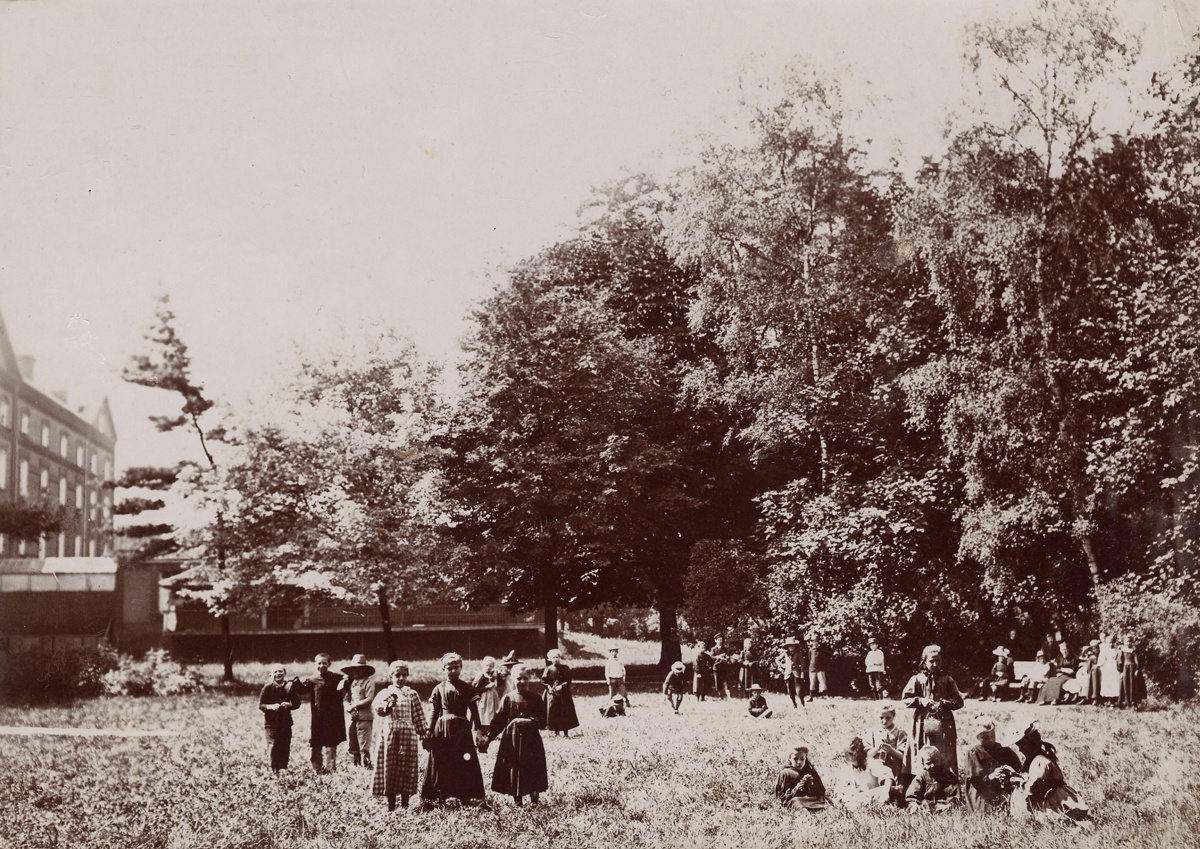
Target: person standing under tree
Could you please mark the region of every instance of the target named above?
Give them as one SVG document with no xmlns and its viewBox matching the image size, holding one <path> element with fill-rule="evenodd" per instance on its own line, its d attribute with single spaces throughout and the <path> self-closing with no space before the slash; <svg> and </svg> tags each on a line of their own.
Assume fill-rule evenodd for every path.
<svg viewBox="0 0 1200 849">
<path fill-rule="evenodd" d="M 910 679 L 903 692 L 903 705 L 913 711 L 912 725 L 905 754 L 905 774 L 914 774 L 918 764 L 917 752 L 932 745 L 942 754 L 941 765 L 957 774 L 957 736 L 953 711 L 963 708 L 964 700 L 952 677 L 942 671 L 943 654 L 939 645 L 929 645 L 923 650 L 921 670 Z"/>
<path fill-rule="evenodd" d="M 547 710 L 547 728 L 557 734 L 562 733 L 564 737 L 570 737 L 570 730 L 580 726 L 571 690 L 572 676 L 569 668 L 563 660 L 560 650 L 554 649 L 547 653 L 547 666 L 542 677 L 546 688 Z"/>
<path fill-rule="evenodd" d="M 350 665 L 341 668 L 342 674 L 348 677 L 349 681 L 345 688 L 345 697 L 349 711 L 348 744 L 348 751 L 354 764 L 371 769 L 371 741 L 373 729 L 373 714 L 371 708 L 376 692 L 376 684 L 373 678 L 375 668 L 367 664 L 365 654 L 355 654 Z"/>
<path fill-rule="evenodd" d="M 619 647 L 614 645 L 609 647 L 609 657 L 605 664 L 605 674 L 608 687 L 608 693 L 610 701 L 618 692 L 623 698 L 628 706 L 629 702 L 626 686 L 626 668 L 619 658 Z"/>
<path fill-rule="evenodd" d="M 288 767 L 293 723 L 292 712 L 300 706 L 300 699 L 286 681 L 286 669 L 282 664 L 278 664 L 271 667 L 271 680 L 265 685 L 260 693 L 258 707 L 263 714 L 269 761 L 272 771 L 277 772 Z"/>
<path fill-rule="evenodd" d="M 814 636 L 809 639 L 810 650 L 809 657 L 810 699 L 815 700 L 818 694 L 828 696 L 827 666 L 828 662 L 828 651 L 821 641 Z"/>
<path fill-rule="evenodd" d="M 713 654 L 709 651 L 706 640 L 699 640 L 699 648 L 694 664 L 694 694 L 697 701 L 705 701 L 706 697 L 712 688 L 713 668 Z"/>
<path fill-rule="evenodd" d="M 372 711 L 383 720 L 378 734 L 372 787 L 374 796 L 387 796 L 389 812 L 396 809 L 396 795 L 400 796 L 402 806 L 407 808 L 411 794 L 417 793 L 419 770 L 419 742 L 427 733 L 426 717 L 419 696 L 407 684 L 409 673 L 408 663 L 396 661 L 389 666 L 389 686 L 376 695 Z"/>
<path fill-rule="evenodd" d="M 869 642 L 870 649 L 865 658 L 864 664 L 869 688 L 873 698 L 878 700 L 885 698 L 884 686 L 886 671 L 884 654 L 877 639 L 871 638 Z"/>
<path fill-rule="evenodd" d="M 314 674 L 306 680 L 293 679 L 294 690 L 299 694 L 309 696 L 311 709 L 311 761 L 317 774 L 329 774 L 335 772 L 337 746 L 347 739 L 343 699 L 343 695 L 349 683 L 349 677 L 330 672 L 331 658 L 327 653 L 319 653 L 314 660 Z"/>
<path fill-rule="evenodd" d="M 456 653 L 448 653 L 443 658 L 443 668 L 446 678 L 434 688 L 430 698 L 432 709 L 429 733 L 424 743 L 430 754 L 421 793 L 422 799 L 428 801 L 471 800 L 484 798 L 484 786 L 473 732 L 479 729 L 480 721 L 476 705 L 478 696 L 471 685 L 461 680 L 462 657 Z"/>
<path fill-rule="evenodd" d="M 786 690 L 793 707 L 797 707 L 797 697 L 801 706 L 805 706 L 805 696 L 806 678 L 804 670 L 800 644 L 794 637 L 789 636 L 783 642 L 779 660 L 779 666 Z"/>
<path fill-rule="evenodd" d="M 546 707 L 531 686 L 531 671 L 522 663 L 511 669 L 518 688 L 503 698 L 490 736 L 500 736 L 491 786 L 494 792 L 512 796 L 519 807 L 525 795 L 529 795 L 533 805 L 538 804 L 541 793 L 548 789 L 548 776 L 545 752 L 539 729 L 545 727 Z"/>
</svg>

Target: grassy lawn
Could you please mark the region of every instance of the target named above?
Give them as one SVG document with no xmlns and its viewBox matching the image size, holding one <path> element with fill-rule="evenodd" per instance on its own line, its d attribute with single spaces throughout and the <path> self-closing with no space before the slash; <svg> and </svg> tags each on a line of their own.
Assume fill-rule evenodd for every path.
<svg viewBox="0 0 1200 849">
<path fill-rule="evenodd" d="M 0 724 L 174 730 L 178 736 L 159 738 L 0 737 L 0 846 L 329 847 L 689 846 L 867 846 L 1039 847 L 1195 845 L 1200 818 L 1200 708 L 1192 704 L 1136 713 L 1097 708 L 969 704 L 959 713 L 961 726 L 985 706 L 1011 735 L 1036 717 L 1046 739 L 1056 744 L 1067 779 L 1092 807 L 1093 821 L 1088 828 L 955 813 L 931 817 L 890 810 L 793 813 L 778 809 L 771 794 L 784 743 L 806 742 L 819 771 L 831 780 L 837 751 L 873 723 L 876 703 L 830 699 L 793 710 L 780 693 L 769 697 L 778 717 L 758 723 L 743 716 L 743 702 L 687 702 L 678 717 L 653 693 L 636 694 L 630 717 L 605 721 L 598 716 L 599 696 L 577 698 L 583 726 L 570 740 L 545 736 L 552 787 L 539 808 L 515 809 L 508 799 L 493 796 L 481 807 L 386 813 L 384 802 L 370 795 L 368 774 L 342 761 L 335 776 L 314 776 L 306 756 L 308 706 L 298 710 L 291 771 L 275 778 L 266 767 L 260 717 L 253 695 L 212 694 L 151 699 L 112 698 L 42 709 L 0 708 Z M 496 745 L 482 760 L 488 784 Z"/>
</svg>

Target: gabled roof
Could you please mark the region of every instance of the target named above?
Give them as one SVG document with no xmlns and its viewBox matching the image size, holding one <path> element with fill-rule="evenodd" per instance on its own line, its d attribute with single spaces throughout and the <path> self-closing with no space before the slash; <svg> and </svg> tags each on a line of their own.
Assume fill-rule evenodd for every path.
<svg viewBox="0 0 1200 849">
<path fill-rule="evenodd" d="M 19 366 L 2 314 L 0 314 L 0 371 L 9 372 L 19 376 Z"/>
</svg>

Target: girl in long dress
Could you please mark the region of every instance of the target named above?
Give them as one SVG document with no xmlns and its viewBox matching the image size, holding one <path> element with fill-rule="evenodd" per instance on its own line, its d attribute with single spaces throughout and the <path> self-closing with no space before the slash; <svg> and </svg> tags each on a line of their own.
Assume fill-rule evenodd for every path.
<svg viewBox="0 0 1200 849">
<path fill-rule="evenodd" d="M 491 787 L 494 792 L 512 796 L 517 806 L 521 805 L 524 796 L 529 795 L 532 804 L 537 804 L 541 793 L 548 789 L 548 776 L 545 752 L 539 730 L 545 726 L 546 710 L 543 701 L 532 689 L 531 670 L 523 664 L 516 664 L 509 673 L 515 679 L 517 690 L 504 695 L 489 737 L 500 737 Z"/>
<path fill-rule="evenodd" d="M 924 649 L 922 657 L 922 669 L 910 679 L 903 692 L 903 705 L 913 711 L 912 726 L 905 755 L 905 774 L 915 774 L 918 761 L 917 753 L 924 747 L 931 745 L 937 748 L 941 754 L 942 765 L 958 773 L 957 750 L 957 734 L 953 711 L 963 708 L 964 700 L 954 680 L 942 670 L 942 651 L 939 646 L 931 645 Z"/>
<path fill-rule="evenodd" d="M 477 708 L 479 716 L 481 733 L 477 741 L 481 747 L 491 730 L 491 726 L 503 695 L 501 691 L 505 684 L 497 673 L 496 660 L 489 656 L 483 659 L 481 671 L 474 681 L 473 686 L 478 696 Z"/>
<path fill-rule="evenodd" d="M 1055 747 L 1051 744 L 1043 741 L 1035 725 L 1031 724 L 1014 746 L 1021 754 L 1021 783 L 1012 793 L 1011 807 L 1014 815 L 1027 815 L 1031 812 L 1058 814 L 1077 820 L 1088 819 L 1089 812 L 1076 791 L 1067 784 L 1059 764 Z"/>
<path fill-rule="evenodd" d="M 443 657 L 443 668 L 447 679 L 436 686 L 430 698 L 433 709 L 427 741 L 430 756 L 421 793 L 423 799 L 433 801 L 482 799 L 484 795 L 483 781 L 473 733 L 481 725 L 475 702 L 477 697 L 472 686 L 460 679 L 463 660 L 459 654 L 449 653 Z"/>
<path fill-rule="evenodd" d="M 547 710 L 547 728 L 557 734 L 562 733 L 566 738 L 570 736 L 570 730 L 580 726 L 571 690 L 572 675 L 569 668 L 562 660 L 561 652 L 556 649 L 547 653 L 548 664 L 542 676 L 546 688 Z"/>
<path fill-rule="evenodd" d="M 968 807 L 972 810 L 981 812 L 993 810 L 1007 809 L 1010 796 L 1020 770 L 1020 760 L 1014 751 L 997 743 L 995 720 L 987 716 L 976 717 L 977 733 L 977 743 L 968 750 L 965 788 Z"/>
<path fill-rule="evenodd" d="M 1100 688 L 1099 697 L 1112 703 L 1120 697 L 1120 674 L 1118 666 L 1118 654 L 1114 644 L 1114 638 L 1110 635 L 1102 634 L 1099 650 L 1098 665 L 1100 669 Z"/>
<path fill-rule="evenodd" d="M 1121 644 L 1117 650 L 1118 667 L 1120 671 L 1120 681 L 1118 707 L 1134 707 L 1141 698 L 1139 677 L 1140 673 L 1140 665 L 1136 651 L 1133 647 L 1129 635 L 1125 634 L 1121 640 Z"/>
<path fill-rule="evenodd" d="M 409 674 L 407 662 L 395 661 L 389 667 L 389 686 L 376 695 L 372 705 L 373 712 L 383 720 L 378 724 L 376 753 L 373 781 L 373 795 L 388 797 L 388 811 L 395 810 L 397 794 L 401 799 L 402 806 L 407 807 L 410 796 L 418 791 L 419 741 L 427 732 L 425 714 L 418 694 L 406 685 Z"/>
</svg>

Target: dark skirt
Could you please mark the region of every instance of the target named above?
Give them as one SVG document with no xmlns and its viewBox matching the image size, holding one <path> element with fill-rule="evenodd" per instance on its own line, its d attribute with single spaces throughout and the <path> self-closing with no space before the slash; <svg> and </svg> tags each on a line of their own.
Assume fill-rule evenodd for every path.
<svg viewBox="0 0 1200 849">
<path fill-rule="evenodd" d="M 470 721 L 452 714 L 440 716 L 430 738 L 430 756 L 421 791 L 422 798 L 431 800 L 460 799 L 479 799 L 484 797 L 484 788 L 479 760 Z"/>
<path fill-rule="evenodd" d="M 567 731 L 576 728 L 580 725 L 570 689 L 568 685 L 556 692 L 551 688 L 547 693 L 547 729 L 553 731 Z"/>
<path fill-rule="evenodd" d="M 548 789 L 548 776 L 545 752 L 536 721 L 526 718 L 519 718 L 511 721 L 500 736 L 491 788 L 495 792 L 516 797 L 543 792 Z"/>
</svg>

